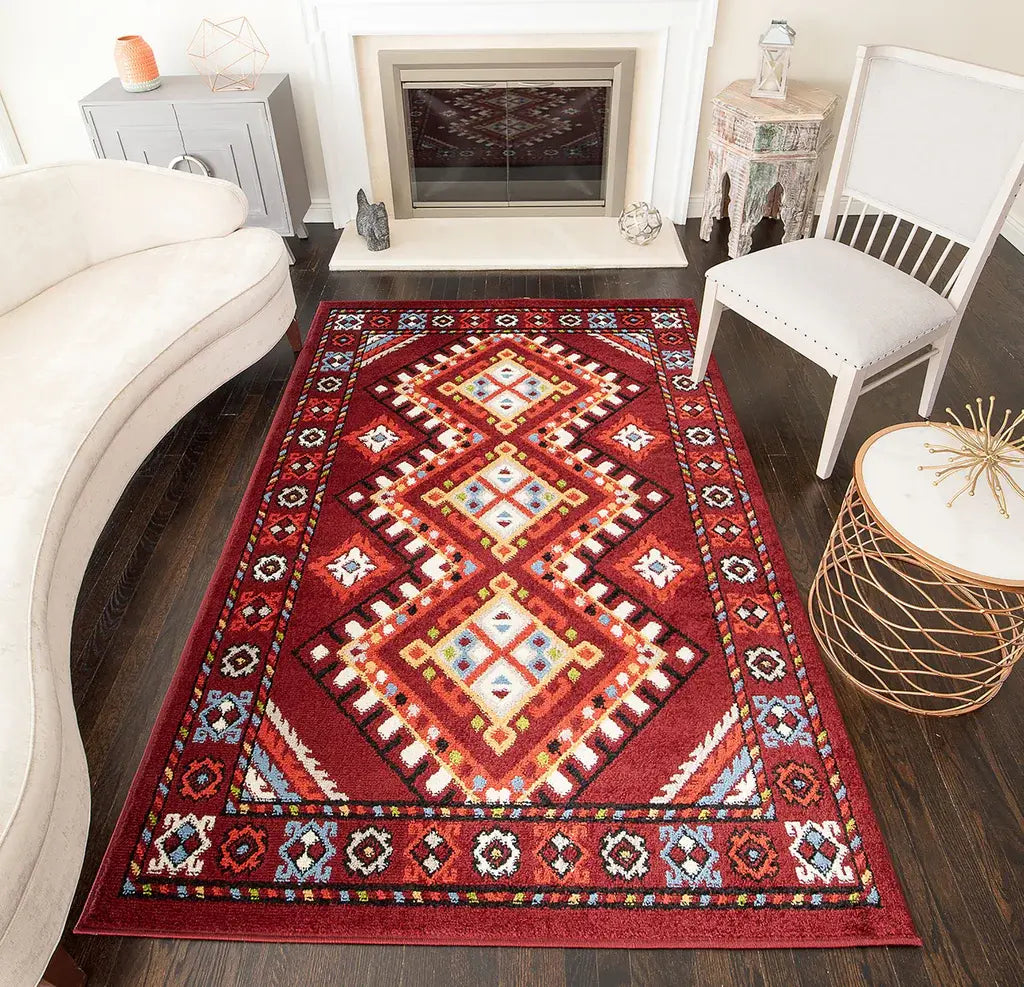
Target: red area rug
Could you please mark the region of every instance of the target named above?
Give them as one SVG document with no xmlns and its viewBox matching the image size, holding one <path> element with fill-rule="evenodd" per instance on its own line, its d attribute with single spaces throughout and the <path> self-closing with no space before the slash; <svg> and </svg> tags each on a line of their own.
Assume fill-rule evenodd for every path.
<svg viewBox="0 0 1024 987">
<path fill-rule="evenodd" d="M 716 370 L 699 386 L 689 380 L 696 315 L 690 301 L 324 303 L 318 312 L 81 919 L 78 932 L 239 939 L 593 946 L 813 946 L 918 943 L 758 483 Z"/>
</svg>

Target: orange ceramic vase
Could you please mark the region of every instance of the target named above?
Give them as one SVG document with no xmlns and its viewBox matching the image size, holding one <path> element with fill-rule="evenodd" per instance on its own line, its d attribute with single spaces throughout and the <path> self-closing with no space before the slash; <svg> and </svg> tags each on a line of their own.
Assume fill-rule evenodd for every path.
<svg viewBox="0 0 1024 987">
<path fill-rule="evenodd" d="M 115 60 L 123 88 L 129 92 L 143 92 L 152 90 L 160 86 L 161 82 L 152 48 L 139 35 L 128 35 L 117 38 L 114 52 Z"/>
</svg>

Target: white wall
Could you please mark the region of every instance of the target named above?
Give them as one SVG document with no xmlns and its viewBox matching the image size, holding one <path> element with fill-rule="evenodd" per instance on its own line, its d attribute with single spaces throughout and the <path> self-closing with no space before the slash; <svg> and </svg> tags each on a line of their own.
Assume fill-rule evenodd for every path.
<svg viewBox="0 0 1024 987">
<path fill-rule="evenodd" d="M 184 52 L 201 18 L 224 19 L 246 13 L 271 54 L 267 70 L 291 73 L 313 201 L 326 199 L 327 190 L 312 94 L 312 68 L 304 40 L 298 0 L 245 0 L 224 5 L 218 0 L 48 0 L 0 0 L 0 90 L 25 156 L 31 163 L 91 155 L 76 101 L 115 73 L 111 54 L 116 35 L 136 32 L 150 41 L 163 74 L 193 72 Z M 1024 74 L 1024 0 L 852 0 L 719 0 L 718 25 L 708 64 L 705 101 L 735 78 L 751 76 L 756 60 L 756 39 L 772 17 L 786 17 L 798 32 L 792 70 L 794 77 L 844 93 L 848 85 L 856 46 L 861 43 L 906 44 Z M 692 197 L 702 195 L 705 163 L 703 141 L 708 131 L 709 114 L 705 108 Z M 1007 231 L 1024 251 L 1024 202 L 1017 202 Z"/>
<path fill-rule="evenodd" d="M 326 184 L 313 100 L 312 67 L 304 36 L 298 0 L 43 0 L 0 0 L 0 93 L 29 163 L 93 156 L 76 101 L 116 74 L 113 58 L 114 39 L 121 34 L 140 34 L 151 44 L 162 75 L 195 73 L 185 51 L 202 19 L 225 20 L 244 13 L 271 54 L 265 70 L 290 73 L 312 196 L 326 198 Z"/>
</svg>

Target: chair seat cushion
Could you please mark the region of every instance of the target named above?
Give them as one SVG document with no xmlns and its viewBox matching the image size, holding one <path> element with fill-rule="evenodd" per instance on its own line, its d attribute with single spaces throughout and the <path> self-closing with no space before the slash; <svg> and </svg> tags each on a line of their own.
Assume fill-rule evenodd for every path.
<svg viewBox="0 0 1024 987">
<path fill-rule="evenodd" d="M 739 311 L 766 331 L 812 359 L 818 348 L 857 368 L 868 367 L 954 318 L 955 310 L 951 303 L 920 281 L 882 261 L 836 241 L 816 237 L 764 249 L 712 267 L 706 276 L 747 304 Z"/>
</svg>

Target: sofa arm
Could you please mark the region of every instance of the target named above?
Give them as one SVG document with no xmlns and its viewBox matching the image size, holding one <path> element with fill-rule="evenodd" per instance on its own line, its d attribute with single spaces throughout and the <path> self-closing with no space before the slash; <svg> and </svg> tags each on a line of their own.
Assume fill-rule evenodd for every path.
<svg viewBox="0 0 1024 987">
<path fill-rule="evenodd" d="M 6 234 L 0 241 L 0 315 L 61 280 L 102 261 L 157 246 L 229 234 L 244 225 L 249 208 L 243 191 L 228 182 L 147 165 L 107 160 L 101 160 L 20 168 L 0 175 L 0 227 Z"/>
<path fill-rule="evenodd" d="M 247 200 L 240 188 L 226 181 L 193 175 L 186 172 L 126 162 L 97 161 L 69 167 L 69 177 L 79 197 L 79 217 L 89 238 L 92 263 L 155 246 L 229 234 L 244 225 L 248 212 Z"/>
</svg>

